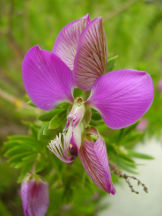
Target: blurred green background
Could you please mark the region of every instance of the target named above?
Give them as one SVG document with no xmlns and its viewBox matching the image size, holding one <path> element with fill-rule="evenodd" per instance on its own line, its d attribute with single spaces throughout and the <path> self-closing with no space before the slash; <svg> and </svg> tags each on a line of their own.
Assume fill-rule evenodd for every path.
<svg viewBox="0 0 162 216">
<path fill-rule="evenodd" d="M 146 133 L 151 136 L 159 136 L 162 128 L 162 95 L 157 89 L 157 85 L 162 75 L 162 0 L 67 0 L 0 0 L 0 215 L 5 216 L 22 216 L 21 202 L 19 196 L 19 186 L 16 182 L 19 174 L 19 170 L 15 170 L 7 164 L 2 151 L 2 144 L 6 139 L 8 135 L 15 134 L 27 134 L 27 128 L 23 122 L 34 118 L 33 113 L 25 102 L 26 98 L 21 75 L 21 66 L 24 55 L 28 49 L 37 44 L 43 49 L 51 51 L 55 40 L 60 30 L 68 23 L 83 16 L 89 12 L 91 19 L 102 15 L 107 38 L 109 58 L 116 55 L 116 61 L 113 69 L 130 68 L 147 71 L 152 76 L 155 88 L 155 96 L 153 105 L 146 115 L 149 121 L 149 125 Z M 77 213 L 73 215 L 95 215 L 94 207 L 89 213 Z M 67 215 L 66 208 L 60 211 L 60 215 Z M 54 215 L 50 213 L 46 215 Z"/>
</svg>

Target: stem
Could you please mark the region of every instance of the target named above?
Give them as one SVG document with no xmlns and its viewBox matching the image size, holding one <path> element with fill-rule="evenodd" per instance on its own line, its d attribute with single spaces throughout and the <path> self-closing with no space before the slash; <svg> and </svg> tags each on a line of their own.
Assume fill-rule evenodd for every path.
<svg viewBox="0 0 162 216">
<path fill-rule="evenodd" d="M 10 0 L 9 10 L 8 15 L 8 24 L 7 31 L 3 32 L 0 32 L 0 36 L 5 40 L 9 43 L 8 44 L 13 51 L 16 57 L 16 61 L 18 58 L 18 60 L 23 58 L 24 54 L 21 49 L 19 45 L 13 35 L 12 30 L 13 21 L 14 11 L 14 0 Z"/>
<path fill-rule="evenodd" d="M 30 108 L 32 107 L 26 104 L 26 103 L 15 97 L 11 95 L 4 91 L 5 90 L 0 89 L 0 97 L 2 97 L 2 98 L 16 106 L 16 108 L 23 109 L 32 109 Z M 33 109 L 34 109 L 36 113 L 40 114 L 40 112 L 37 108 L 33 107 L 32 108 Z"/>
<path fill-rule="evenodd" d="M 141 0 L 131 0 L 133 1 L 129 1 L 124 4 L 120 7 L 108 14 L 103 20 L 103 22 L 107 22 L 108 21 L 119 14 L 123 12 L 133 5 L 134 4 L 138 2 L 139 1 L 143 1 Z"/>
<path fill-rule="evenodd" d="M 5 90 L 0 89 L 0 97 L 1 97 L 11 103 L 15 105 L 16 107 L 21 108 L 28 108 L 30 107 L 17 98 L 11 95 L 4 91 Z"/>
<path fill-rule="evenodd" d="M 121 172 L 119 168 L 118 169 L 117 165 L 110 161 L 109 160 L 109 164 L 111 168 L 111 169 L 114 173 L 115 174 L 120 177 L 124 179 L 133 193 L 139 194 L 139 192 L 135 190 L 133 186 L 129 180 L 129 179 L 133 179 L 133 180 L 137 181 L 137 185 L 139 186 L 140 185 L 142 186 L 144 191 L 147 193 L 148 193 L 148 189 L 144 183 L 143 183 L 137 178 L 133 176 L 130 176 L 126 174 Z"/>
</svg>

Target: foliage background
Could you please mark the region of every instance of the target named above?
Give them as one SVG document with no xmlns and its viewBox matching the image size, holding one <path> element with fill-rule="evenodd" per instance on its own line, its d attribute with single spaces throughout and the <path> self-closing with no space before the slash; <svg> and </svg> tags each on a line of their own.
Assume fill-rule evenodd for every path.
<svg viewBox="0 0 162 216">
<path fill-rule="evenodd" d="M 126 171 L 135 172 L 136 166 L 132 158 L 130 150 L 137 142 L 145 139 L 145 136 L 155 136 L 160 140 L 162 127 L 162 94 L 157 91 L 157 84 L 162 76 L 162 12 L 162 4 L 161 0 L 100 0 L 23 0 L 0 0 L 0 174 L 0 215 L 6 216 L 15 215 L 22 215 L 21 202 L 19 195 L 19 189 L 20 185 L 16 183 L 19 177 L 23 178 L 22 169 L 15 169 L 13 163 L 7 163 L 3 142 L 7 140 L 7 136 L 14 134 L 19 134 L 24 135 L 28 133 L 29 122 L 34 124 L 34 128 L 30 124 L 32 133 L 36 126 L 40 130 L 40 124 L 35 125 L 37 112 L 26 104 L 28 99 L 26 98 L 21 76 L 21 65 L 23 57 L 27 50 L 38 43 L 42 49 L 52 50 L 55 39 L 62 27 L 68 23 L 88 13 L 92 19 L 98 16 L 102 16 L 107 37 L 109 54 L 109 58 L 116 56 L 115 65 L 114 61 L 110 61 L 109 70 L 113 65 L 113 69 L 126 68 L 132 68 L 146 71 L 151 74 L 154 82 L 155 90 L 155 98 L 152 106 L 145 116 L 150 121 L 147 130 L 143 133 L 136 131 L 135 126 L 121 131 L 112 131 L 104 127 L 102 123 L 97 126 L 100 132 L 104 134 L 104 131 L 110 135 L 107 141 L 109 158 Z M 45 150 L 45 158 L 38 162 L 37 169 L 50 184 L 50 206 L 47 215 L 95 215 L 105 207 L 101 205 L 101 199 L 106 195 L 94 186 L 84 172 L 78 159 L 72 167 L 68 167 L 61 163 Z M 129 150 L 126 155 L 120 149 Z M 119 180 L 113 175 L 114 182 Z M 47 163 L 44 162 L 48 159 Z"/>
</svg>

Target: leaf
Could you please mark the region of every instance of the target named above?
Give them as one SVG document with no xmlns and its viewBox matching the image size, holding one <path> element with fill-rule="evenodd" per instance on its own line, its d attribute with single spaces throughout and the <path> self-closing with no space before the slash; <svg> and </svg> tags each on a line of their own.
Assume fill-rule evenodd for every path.
<svg viewBox="0 0 162 216">
<path fill-rule="evenodd" d="M 7 142 L 5 142 L 5 146 L 3 148 L 4 153 L 5 152 L 9 149 L 13 148 L 17 146 L 19 148 L 21 148 L 22 145 L 24 149 L 25 145 L 26 147 L 27 148 L 31 148 L 29 147 L 30 145 L 30 143 L 25 143 L 26 142 L 22 143 L 24 142 L 9 141 Z M 33 143 L 31 143 L 32 144 L 31 147 L 33 147 Z"/>
<path fill-rule="evenodd" d="M 42 148 L 41 142 L 38 143 L 37 139 L 33 138 L 35 137 L 19 136 L 11 136 L 8 141 L 4 143 L 4 148 L 5 156 L 10 159 L 8 159 L 9 164 L 16 168 L 22 168 L 28 165 L 33 163 L 36 157 Z"/>
<path fill-rule="evenodd" d="M 27 164 L 27 165 L 22 167 L 21 173 L 18 179 L 18 183 L 21 183 L 25 177 L 27 173 L 29 173 L 30 172 L 32 168 L 32 163 L 31 165 Z"/>
<path fill-rule="evenodd" d="M 136 158 L 147 160 L 152 160 L 155 158 L 153 156 L 146 154 L 136 152 L 131 150 L 127 150 L 128 154 L 133 157 Z"/>
<path fill-rule="evenodd" d="M 62 128 L 65 124 L 66 122 L 66 112 L 64 111 L 62 112 L 57 114 L 53 117 L 49 123 L 48 129 L 56 129 L 60 127 Z"/>
<path fill-rule="evenodd" d="M 47 124 L 44 124 L 42 132 L 42 135 L 47 135 L 47 132 L 49 128 L 49 122 L 45 123 Z"/>
<path fill-rule="evenodd" d="M 34 124 L 30 124 L 29 126 L 31 133 L 33 136 L 33 137 L 37 138 L 38 130 L 39 129 L 38 126 L 37 126 Z"/>
<path fill-rule="evenodd" d="M 56 114 L 63 112 L 63 111 L 66 112 L 70 106 L 70 104 L 66 102 L 65 102 L 61 104 L 60 104 L 54 109 L 50 111 L 46 111 L 44 114 L 40 115 L 38 119 L 42 121 L 50 121 L 52 117 L 53 118 Z"/>
<path fill-rule="evenodd" d="M 7 161 L 15 167 L 16 165 L 21 163 L 22 162 L 22 158 L 26 155 L 26 152 L 22 152 L 22 153 L 17 154 L 11 157 L 11 158 Z"/>
<path fill-rule="evenodd" d="M 117 155 L 113 153 L 112 153 L 109 158 L 111 158 L 112 161 L 120 168 L 128 172 L 133 174 L 137 174 L 137 172 L 135 172 L 135 169 L 137 165 L 134 163 L 132 163 L 128 161 L 121 157 L 120 157 Z"/>
<path fill-rule="evenodd" d="M 48 129 L 48 126 L 49 122 L 42 124 L 41 128 L 39 129 L 37 137 L 38 137 L 38 140 L 41 140 L 41 137 L 44 135 L 45 131 L 44 130 Z"/>
<path fill-rule="evenodd" d="M 74 88 L 73 95 L 74 98 L 81 97 L 82 97 L 83 93 L 83 91 L 82 90 L 78 88 Z"/>
<path fill-rule="evenodd" d="M 97 120 L 97 121 L 102 119 L 101 114 L 100 116 L 99 112 L 94 109 L 92 109 L 92 118 L 93 120 Z"/>
<path fill-rule="evenodd" d="M 14 136 L 10 136 L 8 137 L 9 141 L 18 141 L 21 142 L 19 141 L 26 142 L 30 142 L 30 143 L 35 141 L 35 138 L 27 136 L 26 136 L 12 135 Z"/>
<path fill-rule="evenodd" d="M 16 147 L 9 149 L 5 154 L 6 157 L 11 157 L 18 154 L 23 152 L 28 153 L 32 152 L 31 151 L 31 149 L 26 147 L 27 146 L 22 146 L 21 148 L 17 146 Z"/>
</svg>

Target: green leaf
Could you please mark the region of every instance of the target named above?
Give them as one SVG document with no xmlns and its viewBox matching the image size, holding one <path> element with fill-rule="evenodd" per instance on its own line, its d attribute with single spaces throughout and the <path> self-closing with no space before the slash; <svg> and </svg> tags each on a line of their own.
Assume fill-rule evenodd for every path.
<svg viewBox="0 0 162 216">
<path fill-rule="evenodd" d="M 13 135 L 15 136 L 10 136 L 8 137 L 9 141 L 18 141 L 21 142 L 19 141 L 25 142 L 29 142 L 30 143 L 35 141 L 35 138 L 27 136 Z"/>
<path fill-rule="evenodd" d="M 8 161 L 8 162 L 14 166 L 21 163 L 22 162 L 22 158 L 26 155 L 26 152 L 22 152 L 22 153 L 17 154 L 11 157 Z"/>
<path fill-rule="evenodd" d="M 25 148 L 25 147 L 28 148 L 33 149 L 35 148 L 36 150 L 36 142 L 37 142 L 36 140 L 32 141 L 31 140 L 29 141 L 25 140 L 27 141 L 12 140 L 14 141 L 10 140 L 12 141 L 8 141 L 4 143 L 3 151 L 7 151 L 8 149 L 13 148 L 17 146 L 18 148 L 22 148 L 20 147 Z"/>
<path fill-rule="evenodd" d="M 47 124 L 44 124 L 42 132 L 42 135 L 47 135 L 47 134 L 49 127 L 49 122 L 45 123 Z"/>
<path fill-rule="evenodd" d="M 27 173 L 29 173 L 31 171 L 33 164 L 31 163 L 32 164 L 27 164 L 27 165 L 22 167 L 21 173 L 18 179 L 18 183 L 21 183 L 25 177 Z"/>
<path fill-rule="evenodd" d="M 30 124 L 29 126 L 31 133 L 33 136 L 33 137 L 37 138 L 38 131 L 39 127 L 34 124 Z"/>
<path fill-rule="evenodd" d="M 82 90 L 78 88 L 74 88 L 73 95 L 74 98 L 81 97 L 82 97 L 83 93 L 83 91 Z"/>
<path fill-rule="evenodd" d="M 65 126 L 66 120 L 66 112 L 64 111 L 62 112 L 57 114 L 53 117 L 49 123 L 48 129 L 56 129 L 60 127 L 61 127 L 61 128 Z"/>
<path fill-rule="evenodd" d="M 155 158 L 153 156 L 146 154 L 136 152 L 131 150 L 127 150 L 128 154 L 133 157 L 136 158 L 147 160 L 152 160 Z"/>
<path fill-rule="evenodd" d="M 40 129 L 39 129 L 37 137 L 38 137 L 38 140 L 41 140 L 41 138 L 44 134 L 44 130 L 49 128 L 48 127 L 49 122 L 45 122 L 47 123 L 43 123 Z"/>
<path fill-rule="evenodd" d="M 6 158 L 7 157 L 11 157 L 20 153 L 25 153 L 23 152 L 27 153 L 30 153 L 31 151 L 31 149 L 26 147 L 27 146 L 21 146 L 21 148 L 18 146 L 15 147 L 10 149 L 5 153 Z"/>
<path fill-rule="evenodd" d="M 66 112 L 70 106 L 70 104 L 66 102 L 59 104 L 56 108 L 50 111 L 46 111 L 44 114 L 40 115 L 38 119 L 42 121 L 50 121 L 52 117 L 53 118 L 56 114 L 63 112 L 63 111 Z"/>
<path fill-rule="evenodd" d="M 92 120 L 95 121 L 102 120 L 102 118 L 98 111 L 94 109 L 90 110 L 92 111 Z"/>
</svg>

